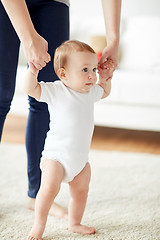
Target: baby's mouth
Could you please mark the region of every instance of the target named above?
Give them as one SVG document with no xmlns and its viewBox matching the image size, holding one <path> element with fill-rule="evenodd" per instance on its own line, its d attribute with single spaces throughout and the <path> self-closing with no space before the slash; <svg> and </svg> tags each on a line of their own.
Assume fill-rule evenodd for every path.
<svg viewBox="0 0 160 240">
<path fill-rule="evenodd" d="M 88 86 L 92 85 L 92 83 L 86 83 L 87 87 Z"/>
</svg>

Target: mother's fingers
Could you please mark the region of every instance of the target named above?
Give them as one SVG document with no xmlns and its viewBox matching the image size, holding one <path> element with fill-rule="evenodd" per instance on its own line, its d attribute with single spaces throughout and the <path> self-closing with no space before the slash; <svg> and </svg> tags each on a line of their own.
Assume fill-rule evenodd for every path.
<svg viewBox="0 0 160 240">
<path fill-rule="evenodd" d="M 51 57 L 49 53 L 47 53 L 44 57 L 43 61 L 47 63 L 51 61 Z"/>
<path fill-rule="evenodd" d="M 42 70 L 43 67 L 39 64 L 38 63 L 34 63 L 35 68 L 38 70 Z"/>
<path fill-rule="evenodd" d="M 51 58 L 49 54 L 46 55 L 48 56 L 42 59 L 35 60 L 34 59 L 33 64 L 37 70 L 40 70 L 45 67 L 48 62 L 51 61 Z"/>
<path fill-rule="evenodd" d="M 43 58 L 42 56 L 36 59 L 33 59 L 32 61 L 32 65 L 33 63 L 35 67 L 39 70 L 40 70 L 44 67 L 47 66 L 45 65 L 51 61 L 51 57 L 50 54 L 46 53 L 48 54 L 43 55 Z"/>
<path fill-rule="evenodd" d="M 108 60 L 104 62 L 101 64 L 99 64 L 99 67 L 103 69 L 113 70 L 114 71 L 116 69 L 117 65 L 117 63 L 111 59 L 108 59 Z"/>
</svg>

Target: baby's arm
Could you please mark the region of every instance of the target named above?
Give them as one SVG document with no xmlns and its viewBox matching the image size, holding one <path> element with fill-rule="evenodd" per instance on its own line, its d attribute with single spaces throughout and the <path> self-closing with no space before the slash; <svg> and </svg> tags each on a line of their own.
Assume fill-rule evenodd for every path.
<svg viewBox="0 0 160 240">
<path fill-rule="evenodd" d="M 106 64 L 102 67 L 104 68 L 98 66 L 99 80 L 98 84 L 104 89 L 104 93 L 102 97 L 103 98 L 107 97 L 110 93 L 111 89 L 111 81 L 113 74 L 113 62 L 112 60 L 108 60 L 103 64 Z"/>
<path fill-rule="evenodd" d="M 25 77 L 24 88 L 25 93 L 32 97 L 37 99 L 38 100 L 40 99 L 41 93 L 41 87 L 37 80 L 38 72 L 40 71 L 36 70 L 36 74 L 33 74 L 30 69 L 29 67 L 28 69 Z"/>
<path fill-rule="evenodd" d="M 106 98 L 110 93 L 111 89 L 111 78 L 110 78 L 106 80 L 102 79 L 104 80 L 100 79 L 99 78 L 98 85 L 102 87 L 104 91 L 102 98 Z"/>
</svg>

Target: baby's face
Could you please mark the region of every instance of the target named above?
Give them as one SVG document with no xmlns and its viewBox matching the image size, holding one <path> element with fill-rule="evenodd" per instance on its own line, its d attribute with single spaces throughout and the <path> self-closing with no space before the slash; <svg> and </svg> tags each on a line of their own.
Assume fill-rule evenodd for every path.
<svg viewBox="0 0 160 240">
<path fill-rule="evenodd" d="M 65 84 L 69 87 L 76 91 L 81 92 L 88 92 L 92 86 L 96 83 L 97 79 L 96 72 L 98 61 L 97 55 L 93 53 L 89 52 L 85 51 L 87 52 L 73 52 L 69 57 L 66 69 L 66 80 Z"/>
</svg>

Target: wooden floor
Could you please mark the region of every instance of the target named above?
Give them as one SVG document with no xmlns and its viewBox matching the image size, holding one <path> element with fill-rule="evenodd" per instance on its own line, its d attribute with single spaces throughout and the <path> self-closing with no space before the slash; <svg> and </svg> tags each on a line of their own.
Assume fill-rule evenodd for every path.
<svg viewBox="0 0 160 240">
<path fill-rule="evenodd" d="M 147 153 L 160 154 L 160 132 L 139 131 L 119 129 L 102 127 L 95 127 L 95 129 L 92 141 L 91 148 L 95 149 L 106 150 L 111 150 L 131 152 L 140 152 Z M 2 138 L 2 142 L 15 143 L 25 143 L 25 130 L 27 121 L 26 117 L 17 116 L 9 114 L 6 120 L 5 124 Z"/>
</svg>

